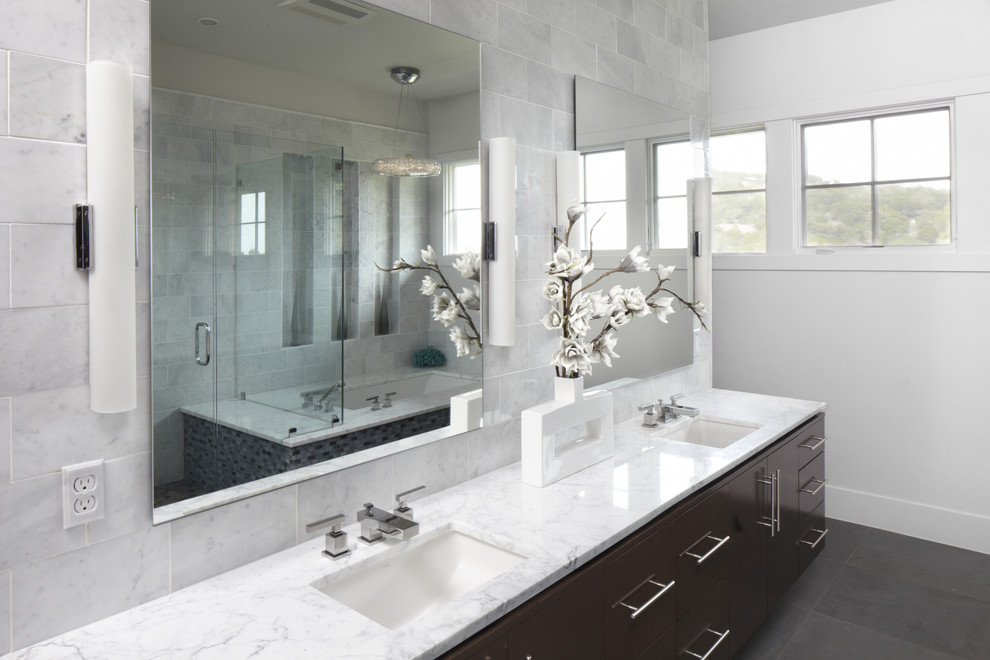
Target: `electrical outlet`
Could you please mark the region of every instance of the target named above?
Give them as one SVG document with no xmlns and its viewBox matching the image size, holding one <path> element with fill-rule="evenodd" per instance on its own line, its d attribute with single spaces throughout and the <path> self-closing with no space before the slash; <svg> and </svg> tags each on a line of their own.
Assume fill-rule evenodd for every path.
<svg viewBox="0 0 990 660">
<path fill-rule="evenodd" d="M 67 529 L 84 523 L 103 519 L 105 515 L 104 463 L 103 459 L 62 467 L 63 528 Z"/>
</svg>

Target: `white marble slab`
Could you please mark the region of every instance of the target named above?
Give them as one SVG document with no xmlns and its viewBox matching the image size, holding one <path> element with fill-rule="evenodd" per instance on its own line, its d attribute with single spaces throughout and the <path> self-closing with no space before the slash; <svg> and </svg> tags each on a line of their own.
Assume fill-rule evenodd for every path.
<svg viewBox="0 0 990 660">
<path fill-rule="evenodd" d="M 431 658 L 446 651 L 604 551 L 663 511 L 727 472 L 825 407 L 822 403 L 715 390 L 684 398 L 682 404 L 698 407 L 707 417 L 760 424 L 751 435 L 723 450 L 677 443 L 640 426 L 638 418 L 615 426 L 616 456 L 543 489 L 522 485 L 518 463 L 415 501 L 421 535 L 402 545 L 356 546 L 351 556 L 333 563 L 320 555 L 323 539 L 317 538 L 106 619 L 17 652 L 9 658 L 84 658 L 88 660 L 140 657 L 145 659 L 254 657 L 259 658 L 311 657 L 412 659 Z M 388 630 L 312 588 L 309 584 L 335 572 L 342 576 L 360 569 L 370 560 L 417 545 L 451 527 L 527 556 L 527 560 L 476 590 L 437 609 L 398 631 Z M 353 524 L 345 529 L 355 541 L 358 530 Z"/>
</svg>

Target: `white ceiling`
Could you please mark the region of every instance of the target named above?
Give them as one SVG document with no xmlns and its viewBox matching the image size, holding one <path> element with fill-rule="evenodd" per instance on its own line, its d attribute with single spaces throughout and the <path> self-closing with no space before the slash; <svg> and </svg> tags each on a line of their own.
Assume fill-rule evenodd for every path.
<svg viewBox="0 0 990 660">
<path fill-rule="evenodd" d="M 422 69 L 422 78 L 415 84 L 417 97 L 422 101 L 453 96 L 479 88 L 479 46 L 471 39 L 377 8 L 372 17 L 356 24 L 339 25 L 278 6 L 280 0 L 151 0 L 151 40 L 245 62 L 318 77 L 340 85 L 398 97 L 399 86 L 389 77 L 389 70 L 396 66 L 413 66 Z M 220 23 L 212 28 L 196 23 L 199 17 L 215 18 Z"/>
<path fill-rule="evenodd" d="M 808 19 L 842 12 L 883 3 L 891 0 L 709 0 L 709 39 L 713 40 Z"/>
</svg>

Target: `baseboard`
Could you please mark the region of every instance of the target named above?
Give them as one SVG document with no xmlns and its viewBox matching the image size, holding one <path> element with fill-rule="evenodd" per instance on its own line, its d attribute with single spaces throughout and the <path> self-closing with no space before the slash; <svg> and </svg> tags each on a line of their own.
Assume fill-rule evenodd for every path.
<svg viewBox="0 0 990 660">
<path fill-rule="evenodd" d="M 990 517 L 954 510 L 828 485 L 826 489 L 826 513 L 828 517 L 933 541 L 990 555 Z"/>
</svg>

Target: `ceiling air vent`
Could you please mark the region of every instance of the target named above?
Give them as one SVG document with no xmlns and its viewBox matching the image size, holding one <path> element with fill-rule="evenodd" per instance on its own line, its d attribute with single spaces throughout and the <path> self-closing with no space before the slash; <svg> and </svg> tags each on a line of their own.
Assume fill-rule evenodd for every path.
<svg viewBox="0 0 990 660">
<path fill-rule="evenodd" d="M 370 18 L 374 12 L 362 6 L 343 0 L 285 0 L 278 5 L 284 8 L 289 8 L 314 17 L 322 19 L 338 25 L 345 25 L 357 23 Z"/>
</svg>

